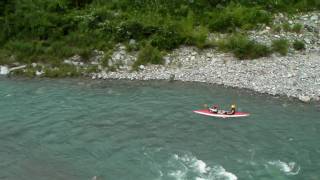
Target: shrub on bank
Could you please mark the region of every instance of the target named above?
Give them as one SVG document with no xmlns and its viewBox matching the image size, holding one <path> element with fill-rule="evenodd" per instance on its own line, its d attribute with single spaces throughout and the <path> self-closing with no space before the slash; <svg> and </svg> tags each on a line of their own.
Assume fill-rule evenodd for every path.
<svg viewBox="0 0 320 180">
<path fill-rule="evenodd" d="M 10 61 L 10 53 L 8 51 L 2 50 L 0 48 L 0 65 L 10 65 L 12 63 L 14 63 Z"/>
<path fill-rule="evenodd" d="M 69 77 L 76 77 L 80 75 L 81 74 L 75 66 L 66 64 L 63 64 L 57 67 L 51 68 L 45 68 L 44 70 L 44 74 L 43 76 L 52 78 Z"/>
<path fill-rule="evenodd" d="M 288 24 L 290 23 L 285 23 L 281 26 L 283 26 L 283 30 L 288 32 L 301 33 L 303 29 L 303 25 L 298 23 L 293 25 Z"/>
<path fill-rule="evenodd" d="M 293 48 L 296 50 L 301 51 L 299 50 L 304 50 L 305 49 L 305 45 L 304 42 L 297 40 L 296 39 L 293 43 Z"/>
<path fill-rule="evenodd" d="M 211 20 L 209 23 L 209 27 L 212 31 L 216 31 L 223 32 L 233 31 L 237 28 L 240 28 L 246 30 L 255 28 L 259 24 L 268 24 L 271 22 L 272 18 L 271 14 L 266 11 L 261 9 L 257 7 L 250 7 L 242 6 L 238 4 L 235 4 L 231 3 L 231 4 L 222 10 L 221 12 L 217 11 L 210 13 L 209 14 Z"/>
<path fill-rule="evenodd" d="M 189 11 L 187 17 L 179 22 L 178 23 L 178 31 L 181 37 L 183 38 L 184 44 L 189 45 L 193 45 L 198 47 L 199 48 L 204 48 L 206 44 L 207 37 L 209 33 L 208 27 L 200 25 L 196 25 L 196 18 L 192 11 Z"/>
<path fill-rule="evenodd" d="M 171 50 L 178 47 L 180 45 L 184 42 L 184 38 L 178 33 L 176 28 L 173 26 L 169 26 L 171 27 L 165 27 L 159 30 L 156 34 L 151 37 L 151 45 L 154 47 L 156 47 L 161 50 Z"/>
<path fill-rule="evenodd" d="M 277 52 L 284 56 L 288 53 L 289 45 L 289 44 L 288 40 L 284 39 L 280 39 L 272 41 L 272 47 L 273 51 Z"/>
<path fill-rule="evenodd" d="M 220 50 L 232 52 L 237 58 L 242 59 L 253 59 L 261 57 L 267 56 L 271 53 L 270 48 L 264 45 L 258 43 L 252 40 L 249 40 L 246 36 L 239 34 L 235 34 L 228 38 L 229 39 L 223 40 L 218 42 L 218 46 Z"/>
<path fill-rule="evenodd" d="M 296 24 L 294 24 L 292 28 L 292 31 L 296 33 L 301 33 L 303 29 L 303 25 L 298 23 Z"/>
<path fill-rule="evenodd" d="M 153 47 L 149 44 L 147 45 L 139 51 L 137 59 L 134 63 L 132 67 L 133 67 L 133 70 L 138 70 L 140 65 L 153 64 L 163 64 L 164 62 L 162 54 L 157 48 Z"/>
</svg>

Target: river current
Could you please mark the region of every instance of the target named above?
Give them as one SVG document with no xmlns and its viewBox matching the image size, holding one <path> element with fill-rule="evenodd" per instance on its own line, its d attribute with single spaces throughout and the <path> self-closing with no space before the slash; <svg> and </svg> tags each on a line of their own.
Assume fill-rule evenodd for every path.
<svg viewBox="0 0 320 180">
<path fill-rule="evenodd" d="M 271 180 L 299 180 L 303 179 L 320 180 L 320 107 L 318 103 L 306 104 L 283 97 L 276 97 L 254 93 L 250 91 L 200 83 L 192 83 L 157 81 L 94 81 L 79 79 L 52 80 L 46 79 L 14 79 L 0 78 L 0 180 L 150 180 Z M 228 108 L 230 104 L 236 103 L 239 111 L 251 112 L 251 116 L 245 118 L 223 119 L 198 115 L 191 111 L 203 108 L 204 104 L 219 104 L 221 108 Z"/>
</svg>

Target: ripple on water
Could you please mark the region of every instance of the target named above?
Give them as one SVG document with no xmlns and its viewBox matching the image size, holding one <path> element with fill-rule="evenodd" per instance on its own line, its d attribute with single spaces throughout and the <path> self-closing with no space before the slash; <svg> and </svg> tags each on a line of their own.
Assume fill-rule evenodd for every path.
<svg viewBox="0 0 320 180">
<path fill-rule="evenodd" d="M 276 160 L 278 161 L 270 161 L 266 164 L 273 166 L 272 167 L 276 168 L 282 172 L 287 175 L 295 175 L 299 174 L 300 170 L 300 166 L 298 165 L 294 162 L 287 162 L 287 163 L 280 160 Z"/>
</svg>

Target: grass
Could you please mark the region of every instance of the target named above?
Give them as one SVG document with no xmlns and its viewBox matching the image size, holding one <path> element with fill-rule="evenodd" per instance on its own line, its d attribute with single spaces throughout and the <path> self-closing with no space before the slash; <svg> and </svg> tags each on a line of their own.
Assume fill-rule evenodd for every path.
<svg viewBox="0 0 320 180">
<path fill-rule="evenodd" d="M 248 7 L 237 4 L 231 3 L 231 4 L 219 12 L 215 11 L 213 13 L 209 13 L 209 18 L 210 16 L 211 20 L 209 23 L 209 26 L 212 31 L 227 32 L 233 31 L 237 28 L 241 28 L 242 29 L 247 30 L 255 28 L 260 24 L 268 24 L 271 22 L 272 18 L 271 14 L 268 12 L 258 7 Z"/>
<path fill-rule="evenodd" d="M 293 48 L 296 50 L 300 51 L 305 49 L 305 45 L 304 42 L 297 40 L 296 39 L 293 43 Z"/>
<path fill-rule="evenodd" d="M 283 56 L 287 55 L 289 47 L 289 43 L 288 40 L 284 39 L 280 39 L 272 41 L 272 47 L 273 51 L 278 52 L 279 54 Z"/>
<path fill-rule="evenodd" d="M 139 51 L 137 59 L 138 60 L 134 62 L 133 67 L 132 65 L 133 70 L 139 70 L 139 66 L 141 65 L 152 64 L 163 64 L 164 62 L 162 54 L 157 48 L 155 48 L 148 44 L 149 45 L 147 45 Z"/>
<path fill-rule="evenodd" d="M 303 29 L 303 25 L 298 23 L 294 24 L 295 25 L 291 25 L 288 23 L 284 23 L 282 26 L 284 31 L 288 32 L 301 33 Z"/>
<path fill-rule="evenodd" d="M 268 56 L 271 52 L 270 48 L 266 46 L 249 39 L 245 36 L 240 34 L 235 34 L 224 40 L 219 41 L 218 44 L 219 49 L 223 51 L 232 52 L 235 56 L 236 57 L 240 59 L 254 59 L 256 58 Z"/>
<path fill-rule="evenodd" d="M 292 28 L 292 31 L 296 33 L 301 33 L 303 29 L 303 25 L 298 23 L 296 24 L 294 24 Z"/>
</svg>

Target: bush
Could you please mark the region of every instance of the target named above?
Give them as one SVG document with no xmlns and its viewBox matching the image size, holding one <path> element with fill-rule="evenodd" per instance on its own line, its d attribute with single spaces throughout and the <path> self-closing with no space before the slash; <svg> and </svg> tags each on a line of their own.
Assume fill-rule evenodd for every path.
<svg viewBox="0 0 320 180">
<path fill-rule="evenodd" d="M 304 50 L 305 49 L 305 45 L 304 42 L 297 40 L 296 39 L 293 43 L 293 48 L 296 50 L 301 51 L 299 50 Z"/>
<path fill-rule="evenodd" d="M 284 56 L 285 55 L 289 52 L 288 51 L 289 45 L 288 40 L 284 39 L 280 39 L 272 41 L 272 47 L 273 51 L 277 52 Z"/>
<path fill-rule="evenodd" d="M 161 52 L 156 48 L 155 48 L 150 45 L 147 45 L 139 51 L 137 59 L 133 65 L 134 66 L 132 66 L 134 70 L 138 70 L 138 69 L 140 65 L 153 64 L 163 64 L 164 62 Z"/>
<path fill-rule="evenodd" d="M 101 60 L 100 65 L 101 63 L 102 67 L 109 67 L 109 61 L 112 55 L 112 51 L 109 51 L 105 52 L 105 53 L 102 59 Z"/>
<path fill-rule="evenodd" d="M 125 22 L 121 24 L 120 25 L 120 26 L 116 28 L 116 32 L 115 37 L 116 35 L 116 40 L 121 41 L 121 42 L 126 40 L 135 39 L 141 39 L 143 36 L 143 28 L 144 28 L 142 24 L 138 22 L 134 21 L 130 22 L 129 20 L 129 22 Z"/>
<path fill-rule="evenodd" d="M 10 65 L 12 63 L 14 63 L 10 61 L 10 53 L 8 51 L 0 50 L 0 65 Z"/>
<path fill-rule="evenodd" d="M 176 30 L 176 28 L 172 26 L 170 27 L 166 27 L 160 30 L 155 35 L 151 37 L 151 44 L 152 46 L 162 50 L 171 50 L 178 47 L 178 46 L 184 42 L 184 38 L 180 36 Z"/>
<path fill-rule="evenodd" d="M 276 25 L 274 26 L 273 27 L 273 31 L 278 33 L 281 32 L 281 26 L 280 25 Z"/>
<path fill-rule="evenodd" d="M 230 37 L 226 40 L 223 40 L 217 43 L 220 50 L 232 52 L 237 58 L 242 59 L 253 59 L 261 57 L 268 56 L 270 53 L 270 49 L 266 46 L 258 43 L 254 41 L 250 40 L 245 36 L 240 34 L 237 34 Z"/>
<path fill-rule="evenodd" d="M 216 12 L 210 13 L 211 22 L 210 20 L 209 24 L 209 28 L 214 31 L 225 32 L 232 31 L 236 29 L 237 28 L 241 28 L 246 30 L 256 28 L 258 24 L 269 24 L 272 19 L 272 18 L 271 14 L 257 7 L 247 7 L 232 3 L 220 12 L 214 11 Z"/>
<path fill-rule="evenodd" d="M 284 31 L 290 32 L 301 33 L 303 29 L 303 25 L 298 23 L 293 25 L 292 27 L 289 23 L 285 23 L 281 26 L 283 26 Z"/>
<path fill-rule="evenodd" d="M 294 24 L 291 30 L 293 32 L 297 33 L 301 33 L 303 29 L 303 25 L 301 24 Z"/>
<path fill-rule="evenodd" d="M 291 27 L 289 23 L 285 23 L 281 26 L 283 26 L 283 30 L 289 32 L 287 31 L 291 31 Z"/>
</svg>

